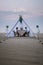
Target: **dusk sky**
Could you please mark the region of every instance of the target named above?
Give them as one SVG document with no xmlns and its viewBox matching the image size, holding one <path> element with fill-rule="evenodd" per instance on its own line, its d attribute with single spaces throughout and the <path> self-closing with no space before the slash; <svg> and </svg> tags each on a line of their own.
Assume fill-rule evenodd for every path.
<svg viewBox="0 0 43 65">
<path fill-rule="evenodd" d="M 24 20 L 26 21 L 31 28 L 35 33 L 37 32 L 36 27 L 36 25 L 39 25 L 40 31 L 42 34 L 43 32 L 43 0 L 0 0 L 0 32 L 5 32 L 6 28 L 6 27 L 4 26 L 9 25 L 9 30 L 13 27 L 15 23 L 18 19 L 19 15 L 22 15 Z"/>
</svg>

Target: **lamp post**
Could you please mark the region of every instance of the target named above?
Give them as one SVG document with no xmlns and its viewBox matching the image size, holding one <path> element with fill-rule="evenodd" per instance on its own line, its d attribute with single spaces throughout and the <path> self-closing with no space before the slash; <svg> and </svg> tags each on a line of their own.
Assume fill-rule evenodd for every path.
<svg viewBox="0 0 43 65">
<path fill-rule="evenodd" d="M 7 38 L 8 36 L 8 30 L 9 26 L 7 24 L 6 28 Z"/>
<path fill-rule="evenodd" d="M 23 28 L 23 21 L 22 23 L 23 19 L 21 15 L 19 17 L 20 26 L 20 30 L 24 29 Z"/>
<path fill-rule="evenodd" d="M 40 30 L 39 29 L 39 25 L 36 25 L 37 31 L 37 35 L 39 41 L 39 36 Z"/>
</svg>

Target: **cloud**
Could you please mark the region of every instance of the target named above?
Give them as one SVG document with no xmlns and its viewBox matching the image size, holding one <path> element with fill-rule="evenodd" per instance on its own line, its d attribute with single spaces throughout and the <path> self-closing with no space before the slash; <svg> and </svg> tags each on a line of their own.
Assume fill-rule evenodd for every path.
<svg viewBox="0 0 43 65">
<path fill-rule="evenodd" d="M 18 12 L 20 11 L 16 12 L 18 11 L 14 12 L 10 11 L 0 11 L 0 19 L 12 19 L 12 20 L 17 18 L 17 16 L 22 15 L 22 16 L 25 15 L 30 15 L 32 14 L 24 11 L 22 11 Z"/>
<path fill-rule="evenodd" d="M 0 19 L 12 19 L 12 20 L 16 18 L 17 18 L 18 15 L 21 15 L 25 17 L 25 18 L 34 17 L 40 16 L 43 15 L 43 0 L 0 0 Z"/>
<path fill-rule="evenodd" d="M 38 11 L 43 10 L 43 0 L 0 0 L 0 10 L 3 11 L 25 11 L 23 10 L 31 11 L 31 12 L 35 10 L 40 10 Z"/>
<path fill-rule="evenodd" d="M 28 12 L 24 10 L 23 11 L 21 10 L 19 11 L 14 11 L 16 12 L 10 11 L 0 11 L 0 19 L 11 20 L 16 20 L 19 15 L 21 15 L 25 18 L 33 17 L 42 16 L 43 16 L 43 12 L 29 12 L 31 11 Z"/>
</svg>

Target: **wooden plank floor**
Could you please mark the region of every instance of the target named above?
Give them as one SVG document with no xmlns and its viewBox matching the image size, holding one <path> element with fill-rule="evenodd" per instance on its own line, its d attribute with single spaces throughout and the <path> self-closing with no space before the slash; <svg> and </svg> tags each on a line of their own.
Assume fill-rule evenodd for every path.
<svg viewBox="0 0 43 65">
<path fill-rule="evenodd" d="M 25 38 L 12 38 L 14 39 L 9 39 L 5 41 L 2 42 L 4 43 L 0 43 L 0 65 L 43 65 L 43 45 L 40 43 L 39 42 L 37 39 L 33 39 Z"/>
</svg>

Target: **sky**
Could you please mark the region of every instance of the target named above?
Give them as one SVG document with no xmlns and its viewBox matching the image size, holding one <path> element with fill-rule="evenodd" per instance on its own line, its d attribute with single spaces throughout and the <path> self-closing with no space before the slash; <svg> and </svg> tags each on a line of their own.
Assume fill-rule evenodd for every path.
<svg viewBox="0 0 43 65">
<path fill-rule="evenodd" d="M 19 15 L 22 15 L 23 18 L 27 23 L 33 31 L 34 32 L 36 33 L 37 32 L 36 25 L 39 25 L 40 32 L 43 33 L 43 28 L 42 30 L 43 26 L 43 0 L 0 0 L 0 32 L 6 32 L 6 25 L 9 25 L 9 32 L 15 24 L 19 17 Z"/>
</svg>

